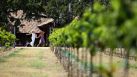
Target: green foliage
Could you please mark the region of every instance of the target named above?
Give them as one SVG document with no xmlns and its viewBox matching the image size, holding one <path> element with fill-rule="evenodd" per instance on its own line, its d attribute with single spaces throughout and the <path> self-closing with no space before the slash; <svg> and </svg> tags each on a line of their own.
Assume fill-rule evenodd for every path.
<svg viewBox="0 0 137 77">
<path fill-rule="evenodd" d="M 136 6 L 137 2 L 136 0 L 127 0 L 129 1 L 121 0 L 111 0 L 110 5 L 112 7 L 108 8 L 97 2 L 96 4 L 95 2 L 92 10 L 91 8 L 86 10 L 81 19 L 74 19 L 70 24 L 63 28 L 55 30 L 50 36 L 49 39 L 53 46 L 69 46 L 77 48 L 81 47 L 85 47 L 90 49 L 90 53 L 91 57 L 93 57 L 97 51 L 96 48 L 102 48 L 100 49 L 109 48 L 120 48 L 118 47 L 126 48 L 127 52 L 128 51 L 131 49 L 135 49 L 137 50 L 137 10 L 136 12 L 137 4 Z M 113 72 L 115 72 L 115 64 L 114 66 L 112 63 L 111 68 L 107 68 L 101 65 L 96 67 L 96 69 L 98 72 L 98 73 L 102 74 L 103 77 L 113 77 Z M 92 61 L 91 62 L 92 64 Z"/>
<path fill-rule="evenodd" d="M 15 35 L 12 34 L 4 30 L 0 30 L 0 45 L 2 46 L 9 47 L 13 45 L 16 38 Z"/>
<path fill-rule="evenodd" d="M 74 43 L 79 43 L 77 39 L 79 39 L 79 33 L 72 28 L 75 27 L 76 23 L 78 23 L 78 21 L 77 20 L 73 20 L 72 23 L 71 23 L 67 26 L 63 28 L 55 30 L 49 37 L 49 39 L 52 43 L 54 46 L 76 46 L 78 45 Z M 74 33 L 75 31 L 75 35 Z"/>
<path fill-rule="evenodd" d="M 91 11 L 91 9 L 87 9 L 82 18 L 78 20 L 77 19 L 73 20 L 70 24 L 63 28 L 56 30 L 51 34 L 49 38 L 50 42 L 52 42 L 53 45 L 60 46 L 64 45 L 67 46 L 80 47 L 84 47 L 91 48 L 91 51 L 98 47 L 100 48 L 104 48 L 111 47 L 109 48 L 123 47 L 128 49 L 131 48 L 136 48 L 137 36 L 137 26 L 136 28 L 137 22 L 136 23 L 137 17 L 137 13 L 135 10 L 137 7 L 135 3 L 137 3 L 137 1 L 131 1 L 115 0 L 111 0 L 111 8 L 107 9 L 106 10 L 106 6 L 104 6 L 100 3 L 98 2 L 94 3 L 94 7 Z"/>
<path fill-rule="evenodd" d="M 34 60 L 33 59 L 31 63 L 30 61 L 30 66 L 35 68 L 40 69 L 46 66 L 44 62 L 42 60 L 38 59 Z"/>
<path fill-rule="evenodd" d="M 18 10 L 23 10 L 27 17 L 25 18 L 31 18 L 32 16 L 36 16 L 36 17 L 42 14 L 44 14 L 48 17 L 50 17 L 54 18 L 55 22 L 59 25 L 59 24 L 63 25 L 70 22 L 71 21 L 73 17 L 77 16 L 81 16 L 83 13 L 85 9 L 85 8 L 89 7 L 93 4 L 94 0 L 1 0 L 0 7 L 0 21 L 4 22 L 5 23 L 9 22 L 7 20 L 7 18 L 9 13 L 12 12 L 16 12 Z M 102 4 L 107 5 L 109 4 L 109 0 L 105 0 L 105 1 L 100 0 L 100 1 Z M 70 9 L 69 7 L 70 4 Z"/>
</svg>

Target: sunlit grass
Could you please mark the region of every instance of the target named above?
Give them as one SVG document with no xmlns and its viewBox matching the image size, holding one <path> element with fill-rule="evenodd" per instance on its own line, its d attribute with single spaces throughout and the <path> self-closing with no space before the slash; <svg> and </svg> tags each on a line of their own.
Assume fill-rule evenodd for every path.
<svg viewBox="0 0 137 77">
<path fill-rule="evenodd" d="M 46 63 L 39 59 L 35 59 L 37 60 L 32 60 L 30 63 L 30 67 L 33 67 L 39 69 L 43 68 L 47 65 L 44 64 Z"/>
<path fill-rule="evenodd" d="M 64 71 L 60 64 L 56 64 L 56 59 L 57 61 L 56 57 L 49 51 L 50 50 L 37 48 L 35 49 L 31 48 L 26 49 L 28 48 L 12 53 L 9 55 L 5 57 L 0 58 L 0 77 L 67 77 L 65 76 L 66 74 L 62 71 Z"/>
<path fill-rule="evenodd" d="M 0 58 L 0 64 L 2 62 L 6 62 L 5 58 Z"/>
<path fill-rule="evenodd" d="M 39 69 L 44 68 L 46 66 L 44 61 L 42 60 L 43 56 L 43 53 L 45 52 L 39 51 L 40 52 L 36 54 L 36 59 L 32 60 L 31 59 L 30 66 L 31 67 L 33 67 Z"/>
<path fill-rule="evenodd" d="M 6 62 L 7 59 L 11 57 L 14 57 L 18 55 L 17 53 L 21 50 L 23 49 L 19 49 L 15 51 L 14 51 L 8 55 L 4 56 L 0 56 L 0 64 L 2 62 Z M 7 52 L 9 52 L 8 50 Z"/>
</svg>

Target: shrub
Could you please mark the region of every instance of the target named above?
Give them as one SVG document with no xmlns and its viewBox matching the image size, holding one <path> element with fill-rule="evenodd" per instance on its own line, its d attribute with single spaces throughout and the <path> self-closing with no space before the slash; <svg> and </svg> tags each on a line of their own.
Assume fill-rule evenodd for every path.
<svg viewBox="0 0 137 77">
<path fill-rule="evenodd" d="M 1 30 L 0 33 L 0 42 L 1 46 L 9 47 L 13 45 L 16 38 L 14 34 L 11 34 L 11 33 L 4 30 Z"/>
</svg>

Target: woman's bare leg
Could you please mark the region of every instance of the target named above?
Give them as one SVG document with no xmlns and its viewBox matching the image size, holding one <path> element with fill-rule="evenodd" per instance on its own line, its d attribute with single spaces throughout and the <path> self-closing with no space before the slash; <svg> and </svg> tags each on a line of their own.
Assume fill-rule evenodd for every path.
<svg viewBox="0 0 137 77">
<path fill-rule="evenodd" d="M 39 47 L 40 43 L 36 46 Z"/>
</svg>

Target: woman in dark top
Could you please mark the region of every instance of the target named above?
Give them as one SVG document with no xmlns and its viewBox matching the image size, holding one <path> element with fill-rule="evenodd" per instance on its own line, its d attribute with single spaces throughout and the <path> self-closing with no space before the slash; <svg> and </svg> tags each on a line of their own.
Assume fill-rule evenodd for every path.
<svg viewBox="0 0 137 77">
<path fill-rule="evenodd" d="M 43 46 L 45 43 L 44 34 L 45 33 L 41 31 L 38 37 L 36 38 L 40 38 L 39 43 L 37 46 L 38 48 L 41 44 Z"/>
</svg>

